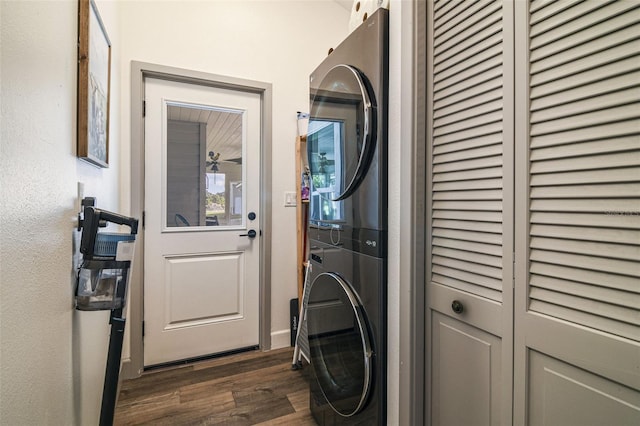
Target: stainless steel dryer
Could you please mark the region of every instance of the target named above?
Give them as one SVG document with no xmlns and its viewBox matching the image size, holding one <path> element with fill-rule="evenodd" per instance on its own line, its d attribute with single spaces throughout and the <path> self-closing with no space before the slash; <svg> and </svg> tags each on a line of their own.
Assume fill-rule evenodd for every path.
<svg viewBox="0 0 640 426">
<path fill-rule="evenodd" d="M 345 248 L 357 250 L 370 248 L 369 253 L 374 255 L 385 252 L 378 244 L 361 247 L 357 245 L 360 241 L 372 240 L 366 237 L 369 231 L 387 231 L 387 131 L 388 51 L 388 10 L 379 9 L 349 35 L 316 69 L 310 76 L 311 105 L 307 136 L 307 151 L 311 176 L 310 210 L 311 238 L 331 243 L 331 234 L 338 228 L 348 240 L 342 240 Z M 316 230 L 333 230 L 333 232 L 316 232 Z M 370 232 L 372 238 L 377 237 L 376 232 Z"/>
<path fill-rule="evenodd" d="M 386 423 L 387 279 L 386 257 L 387 239 L 387 101 L 388 79 L 388 10 L 378 9 L 330 54 L 310 76 L 311 107 L 307 142 L 311 179 L 309 233 L 312 270 L 309 281 L 306 322 L 310 359 L 312 367 L 310 409 L 319 425 L 380 425 Z"/>
</svg>

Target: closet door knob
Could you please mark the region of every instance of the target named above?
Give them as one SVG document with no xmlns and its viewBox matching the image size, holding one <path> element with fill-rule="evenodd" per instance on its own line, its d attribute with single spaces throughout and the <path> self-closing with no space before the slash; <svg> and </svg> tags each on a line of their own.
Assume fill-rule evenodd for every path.
<svg viewBox="0 0 640 426">
<path fill-rule="evenodd" d="M 459 314 L 460 314 L 464 311 L 464 307 L 462 303 L 460 301 L 456 300 L 454 300 L 451 305 L 451 307 L 454 313 Z"/>
</svg>

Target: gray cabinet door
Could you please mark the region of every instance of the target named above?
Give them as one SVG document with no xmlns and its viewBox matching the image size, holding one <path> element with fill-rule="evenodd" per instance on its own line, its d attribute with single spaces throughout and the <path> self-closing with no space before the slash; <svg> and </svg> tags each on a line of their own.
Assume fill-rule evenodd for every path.
<svg viewBox="0 0 640 426">
<path fill-rule="evenodd" d="M 499 423 L 499 414 L 503 403 L 501 393 L 503 386 L 501 370 L 502 366 L 502 342 L 499 337 L 470 324 L 442 314 L 434 310 L 432 314 L 432 344 L 434 348 L 432 362 L 433 373 L 432 378 L 432 387 L 433 393 L 431 419 L 433 425 L 490 425 Z"/>
<path fill-rule="evenodd" d="M 501 424 L 536 425 L 615 425 L 640 424 L 640 21 L 640 3 L 631 1 L 558 1 L 473 2 L 445 1 L 427 2 L 427 196 L 429 236 L 427 246 L 427 400 L 425 417 L 432 425 Z"/>
<path fill-rule="evenodd" d="M 440 1 L 427 3 L 427 195 L 429 240 L 427 250 L 427 345 L 431 355 L 427 361 L 429 390 L 426 417 L 434 425 L 508 425 L 512 419 L 513 229 L 513 36 L 512 2 L 476 2 Z"/>
<path fill-rule="evenodd" d="M 516 202 L 515 377 L 514 424 L 547 425 L 640 425 L 640 30 L 640 4 L 635 1 L 606 2 L 602 1 L 516 2 Z"/>
</svg>

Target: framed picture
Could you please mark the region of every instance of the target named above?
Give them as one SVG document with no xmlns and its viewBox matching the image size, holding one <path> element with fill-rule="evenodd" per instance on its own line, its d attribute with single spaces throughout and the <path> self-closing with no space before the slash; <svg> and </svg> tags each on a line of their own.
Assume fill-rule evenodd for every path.
<svg viewBox="0 0 640 426">
<path fill-rule="evenodd" d="M 77 141 L 77 157 L 100 167 L 108 167 L 109 139 L 109 123 L 111 60 L 111 44 L 95 3 L 91 0 L 79 0 L 78 41 Z"/>
</svg>

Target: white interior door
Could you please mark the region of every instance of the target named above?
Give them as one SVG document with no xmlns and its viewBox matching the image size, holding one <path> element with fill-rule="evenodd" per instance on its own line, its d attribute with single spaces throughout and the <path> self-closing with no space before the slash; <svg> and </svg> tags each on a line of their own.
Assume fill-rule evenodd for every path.
<svg viewBox="0 0 640 426">
<path fill-rule="evenodd" d="M 144 365 L 149 366 L 259 345 L 259 341 L 260 195 L 261 100 L 259 94 L 150 78 L 145 80 L 145 132 L 144 323 Z"/>
</svg>

